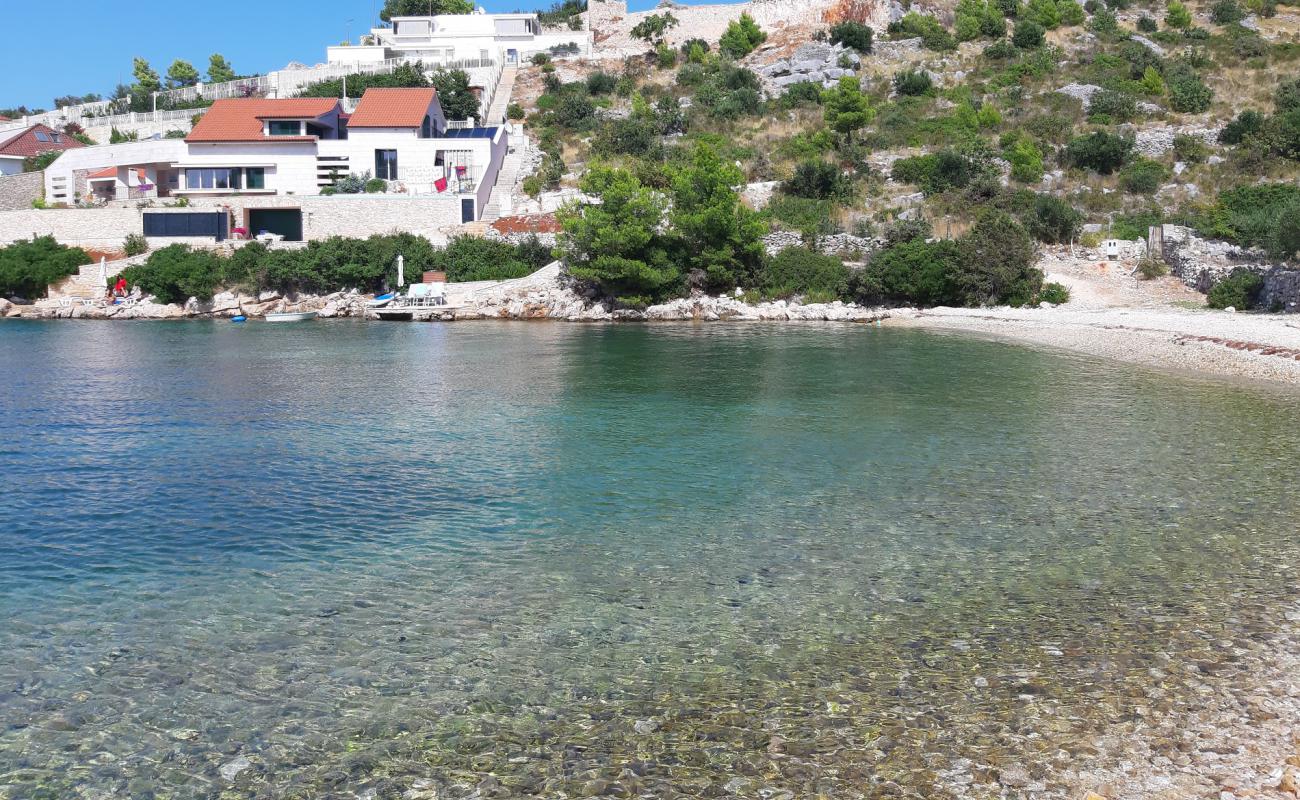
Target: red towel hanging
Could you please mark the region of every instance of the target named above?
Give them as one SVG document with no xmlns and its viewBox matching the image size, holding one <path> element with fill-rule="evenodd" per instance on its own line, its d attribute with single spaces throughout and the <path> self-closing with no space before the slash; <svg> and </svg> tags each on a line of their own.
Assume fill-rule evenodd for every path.
<svg viewBox="0 0 1300 800">
<path fill-rule="evenodd" d="M 448 183 L 447 179 L 444 177 L 434 180 L 434 186 L 436 191 L 440 193 L 445 191 L 447 187 Z"/>
</svg>

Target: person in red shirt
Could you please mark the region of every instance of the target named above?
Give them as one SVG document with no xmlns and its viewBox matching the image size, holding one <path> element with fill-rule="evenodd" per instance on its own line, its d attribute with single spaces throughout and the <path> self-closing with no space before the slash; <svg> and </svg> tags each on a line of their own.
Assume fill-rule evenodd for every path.
<svg viewBox="0 0 1300 800">
<path fill-rule="evenodd" d="M 127 282 L 125 278 L 119 278 L 114 287 L 113 294 L 119 297 L 125 296 L 127 287 Z"/>
</svg>

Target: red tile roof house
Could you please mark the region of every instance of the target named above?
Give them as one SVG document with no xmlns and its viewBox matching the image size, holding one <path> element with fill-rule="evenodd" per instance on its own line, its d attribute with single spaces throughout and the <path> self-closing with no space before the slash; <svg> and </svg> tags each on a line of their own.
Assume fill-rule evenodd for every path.
<svg viewBox="0 0 1300 800">
<path fill-rule="evenodd" d="M 52 151 L 60 151 L 86 147 L 81 142 L 44 124 L 37 124 L 15 133 L 0 133 L 0 175 L 16 174 L 23 171 L 23 163 L 25 159 Z"/>
<path fill-rule="evenodd" d="M 191 197 L 317 195 L 341 176 L 367 174 L 384 180 L 389 194 L 439 195 L 458 202 L 462 221 L 479 219 L 508 146 L 503 127 L 475 128 L 462 123 L 448 126 L 433 88 L 368 89 L 351 115 L 345 113 L 339 100 L 326 98 L 266 99 L 228 99 L 216 101 L 184 140 L 157 140 L 93 148 L 84 156 L 61 158 L 54 176 L 47 172 L 47 199 L 68 195 L 68 183 L 86 179 L 75 168 L 95 173 L 112 168 L 118 171 L 119 189 L 129 188 L 134 168 L 142 168 L 159 195 L 179 195 Z M 119 191 L 117 199 L 130 197 Z"/>
</svg>

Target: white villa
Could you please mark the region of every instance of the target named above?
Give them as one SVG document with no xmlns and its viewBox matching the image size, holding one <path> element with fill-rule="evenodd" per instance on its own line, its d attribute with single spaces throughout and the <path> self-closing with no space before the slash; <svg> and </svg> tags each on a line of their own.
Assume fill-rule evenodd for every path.
<svg viewBox="0 0 1300 800">
<path fill-rule="evenodd" d="M 517 63 L 533 53 L 544 51 L 556 46 L 576 45 L 580 54 L 589 54 L 592 35 L 587 31 L 544 32 L 535 13 L 488 14 L 480 12 L 475 14 L 396 17 L 391 20 L 391 27 L 374 28 L 361 45 L 342 45 L 327 48 L 327 59 L 330 64 L 354 64 L 377 63 L 395 59 L 417 59 L 429 62 L 462 61 L 501 61 L 506 64 Z"/>
<path fill-rule="evenodd" d="M 432 214 L 466 223 L 480 218 L 509 145 L 504 126 L 478 127 L 471 122 L 447 122 L 433 88 L 368 89 L 350 115 L 338 98 L 218 99 L 184 139 L 159 139 L 66 151 L 45 173 L 46 199 L 52 205 L 175 197 L 240 198 L 249 229 L 258 229 L 257 200 L 264 197 L 267 208 L 285 208 L 284 196 L 319 195 L 340 177 L 365 174 L 384 181 L 385 196 L 426 196 Z"/>
</svg>

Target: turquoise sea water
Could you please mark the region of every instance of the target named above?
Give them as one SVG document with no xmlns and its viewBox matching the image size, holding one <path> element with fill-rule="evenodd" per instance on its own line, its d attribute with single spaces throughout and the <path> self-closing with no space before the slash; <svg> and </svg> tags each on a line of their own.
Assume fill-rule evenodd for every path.
<svg viewBox="0 0 1300 800">
<path fill-rule="evenodd" d="M 1280 564 L 1295 563 L 1300 404 L 1288 392 L 1154 373 L 1101 361 L 958 337 L 859 326 L 466 324 L 14 323 L 0 328 L 0 797 L 447 797 L 584 796 L 947 797 L 941 774 L 963 759 L 984 765 L 1026 764 L 1051 787 L 1059 770 L 1087 762 L 1094 733 L 1129 719 L 1153 685 L 1152 667 L 1225 660 L 1223 642 L 1256 642 L 1298 588 Z M 1168 668 L 1148 713 L 1172 712 L 1195 700 Z"/>
</svg>

